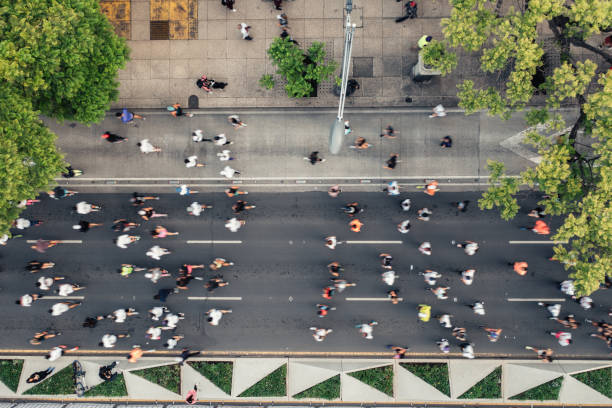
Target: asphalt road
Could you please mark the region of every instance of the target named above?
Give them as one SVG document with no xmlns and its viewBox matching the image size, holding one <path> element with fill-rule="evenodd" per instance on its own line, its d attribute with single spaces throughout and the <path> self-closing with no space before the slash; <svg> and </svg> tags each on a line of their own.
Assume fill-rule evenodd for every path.
<svg viewBox="0 0 612 408">
<path fill-rule="evenodd" d="M 172 288 L 181 263 L 209 263 L 216 256 L 233 261 L 236 265 L 220 271 L 231 284 L 208 295 L 202 281 L 193 281 L 188 290 L 169 297 L 167 304 L 172 311 L 187 314 L 175 332 L 186 337 L 180 344 L 204 350 L 384 352 L 387 344 L 407 345 L 416 353 L 439 353 L 434 341 L 444 337 L 452 340 L 452 352 L 458 352 L 457 341 L 434 319 L 427 323 L 417 321 L 416 307 L 420 303 L 432 304 L 432 314 L 451 313 L 457 325 L 465 327 L 477 353 L 525 355 L 524 345 L 547 346 L 567 356 L 604 357 L 608 352 L 603 341 L 587 336 L 593 331 L 584 325 L 573 332 L 575 344 L 562 348 L 546 331 L 562 329 L 561 325 L 548 319 L 548 313 L 534 302 L 508 302 L 509 298 L 564 298 L 562 316 L 573 312 L 579 321 L 605 319 L 612 302 L 606 290 L 594 293 L 595 310 L 585 311 L 558 290 L 558 284 L 567 274 L 558 264 L 549 261 L 551 244 L 509 245 L 509 241 L 544 241 L 548 239 L 517 228 L 534 222 L 524 214 L 509 223 L 500 220 L 496 212 L 480 212 L 476 205 L 477 193 L 441 193 L 432 198 L 420 193 L 403 194 L 399 197 L 388 197 L 382 193 L 345 193 L 335 200 L 322 193 L 275 194 L 253 193 L 245 197 L 258 207 L 242 217 L 248 222 L 240 231 L 231 234 L 223 225 L 234 201 L 223 194 L 213 193 L 187 197 L 164 195 L 153 204 L 157 211 L 170 214 L 170 218 L 148 221 L 135 231 L 143 239 L 123 250 L 111 242 L 117 234 L 109 228 L 114 218 L 136 219 L 136 210 L 129 202 L 129 194 L 80 195 L 62 200 L 46 198 L 23 213 L 25 217 L 45 220 L 43 225 L 22 231 L 23 236 L 0 248 L 0 303 L 4 314 L 0 332 L 0 348 L 38 349 L 60 344 L 78 345 L 87 349 L 96 348 L 103 333 L 131 332 L 131 339 L 120 339 L 116 349 L 128 350 L 134 344 L 160 349 L 163 342 L 146 340 L 143 333 L 152 323 L 146 311 L 160 302 L 152 298 L 159 288 Z M 67 277 L 67 282 L 88 286 L 75 294 L 85 296 L 82 306 L 55 318 L 46 312 L 56 300 L 41 299 L 26 309 L 14 303 L 21 294 L 38 292 L 35 283 L 40 275 Z M 386 301 L 349 301 L 345 298 L 385 298 L 388 287 L 381 282 L 379 253 L 385 251 L 394 255 L 394 270 L 401 276 L 396 284 L 404 301 L 395 306 Z M 358 284 L 326 302 L 321 296 L 321 288 L 329 283 L 328 263 L 335 260 L 345 265 L 345 279 Z M 122 262 L 148 267 L 163 266 L 175 275 L 154 284 L 138 273 L 123 279 L 116 271 Z M 82 328 L 84 317 L 109 313 L 121 307 L 135 307 L 141 314 L 121 325 L 105 319 L 94 329 Z M 440 284 L 451 287 L 449 300 L 437 300 L 418 273 L 428 267 L 443 274 Z M 361 233 L 349 232 L 349 218 L 339 209 L 344 203 L 358 201 L 367 210 L 359 217 L 366 225 Z M 40 255 L 29 248 L 26 240 L 42 239 L 84 240 L 82 244 L 61 244 Z M 404 241 L 400 244 L 341 244 L 333 251 L 324 246 L 323 237 L 336 234 L 339 240 Z M 62 331 L 62 336 L 35 347 L 28 343 L 34 332 L 49 327 Z M 233 313 L 223 317 L 219 326 L 208 326 L 204 313 L 212 307 L 233 309 Z M 481 250 L 472 258 L 450 244 L 452 240 L 477 240 Z M 80 199 L 103 206 L 102 212 L 81 216 L 70 210 Z M 31 259 L 56 262 L 55 269 L 32 274 L 23 269 Z M 378 321 L 373 340 L 362 339 L 354 325 L 372 320 Z M 215 206 L 198 217 L 188 216 L 185 208 L 194 200 Z M 311 325 L 334 329 L 324 342 L 315 342 L 308 331 Z M 463 285 L 456 270 L 469 267 L 478 269 L 473 286 Z M 156 262 L 144 254 L 155 243 L 173 252 Z M 524 277 L 517 276 L 506 263 L 517 260 L 529 261 L 529 274 Z M 180 236 L 154 240 L 149 232 L 157 225 L 163 225 Z M 81 219 L 105 224 L 84 234 L 71 228 Z M 503 328 L 502 337 L 498 343 L 490 343 L 480 326 Z M 317 317 L 315 303 L 326 303 L 337 308 L 326 319 Z M 476 316 L 467 306 L 477 300 L 485 300 L 486 316 Z M 242 240 L 241 244 L 186 244 L 187 240 Z M 468 212 L 460 214 L 449 204 L 460 199 L 472 200 Z M 431 222 L 417 221 L 416 210 L 425 206 L 433 210 Z M 394 227 L 405 218 L 412 219 L 412 231 L 401 235 Z M 423 241 L 431 241 L 434 255 L 426 257 L 416 249 Z M 188 300 L 187 296 L 239 297 L 243 300 Z M 409 196 L 414 204 L 408 214 L 401 212 L 400 201 Z M 525 208 L 535 205 L 535 197 L 524 197 Z M 194 274 L 207 278 L 215 273 L 207 269 Z M 549 220 L 554 228 L 559 220 Z M 164 340 L 173 334 L 166 330 Z"/>
</svg>

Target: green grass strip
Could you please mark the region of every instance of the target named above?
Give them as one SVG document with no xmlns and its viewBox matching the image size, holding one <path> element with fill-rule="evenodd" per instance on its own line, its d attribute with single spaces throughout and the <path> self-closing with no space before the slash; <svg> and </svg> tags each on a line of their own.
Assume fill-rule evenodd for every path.
<svg viewBox="0 0 612 408">
<path fill-rule="evenodd" d="M 445 363 L 400 363 L 400 365 L 421 379 L 434 387 L 446 395 L 450 397 L 450 389 L 447 364 Z"/>
<path fill-rule="evenodd" d="M 287 368 L 285 364 L 240 394 L 239 397 L 258 397 L 281 396 L 286 396 L 286 376 Z"/>
<path fill-rule="evenodd" d="M 218 387 L 227 394 L 231 394 L 233 367 L 233 362 L 213 362 L 199 361 L 197 362 L 188 362 L 189 365 Z"/>
<path fill-rule="evenodd" d="M 379 367 L 353 372 L 347 374 L 353 377 L 392 397 L 393 397 L 393 367 L 389 365 L 390 366 Z"/>
<path fill-rule="evenodd" d="M 68 366 L 51 376 L 41 382 L 23 393 L 25 395 L 66 395 L 75 394 L 75 390 L 73 376 L 73 369 L 72 365 L 68 365 Z"/>
<path fill-rule="evenodd" d="M 572 375 L 576 379 L 595 390 L 611 399 L 612 397 L 612 367 L 605 368 L 594 370 Z"/>
<path fill-rule="evenodd" d="M 461 399 L 494 399 L 501 398 L 501 380 L 502 370 L 500 365 L 492 372 L 459 397 Z"/>
<path fill-rule="evenodd" d="M 313 398 L 331 400 L 338 399 L 340 396 L 340 375 L 336 375 L 320 383 L 293 396 L 296 399 Z"/>
<path fill-rule="evenodd" d="M 116 378 L 111 381 L 105 381 L 93 387 L 84 393 L 85 397 L 97 396 L 116 397 L 122 397 L 128 395 L 126 386 L 123 374 L 118 374 Z"/>
<path fill-rule="evenodd" d="M 129 372 L 131 373 L 140 376 L 151 382 L 161 386 L 175 393 L 180 394 L 180 369 L 178 364 L 174 364 L 170 365 L 161 366 L 138 370 Z"/>
<path fill-rule="evenodd" d="M 542 401 L 553 400 L 557 400 L 561 387 L 563 381 L 563 377 L 559 377 L 557 378 L 521 393 L 510 398 L 512 400 L 537 400 Z"/>
<path fill-rule="evenodd" d="M 18 387 L 20 377 L 23 365 L 23 360 L 16 359 L 14 360 L 0 360 L 0 381 L 6 385 L 10 389 L 14 392 L 16 392 Z"/>
</svg>

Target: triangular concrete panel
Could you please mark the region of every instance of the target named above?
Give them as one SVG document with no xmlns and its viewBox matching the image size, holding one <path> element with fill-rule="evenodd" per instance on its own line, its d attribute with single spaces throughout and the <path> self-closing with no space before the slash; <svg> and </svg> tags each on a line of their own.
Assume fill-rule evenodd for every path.
<svg viewBox="0 0 612 408">
<path fill-rule="evenodd" d="M 566 404 L 603 404 L 605 403 L 610 404 L 612 400 L 594 389 L 575 379 L 568 375 L 564 379 L 559 395 L 559 402 Z"/>
<path fill-rule="evenodd" d="M 3 398 L 16 396 L 17 394 L 14 392 L 6 385 L 1 381 L 0 382 L 0 397 Z"/>
<path fill-rule="evenodd" d="M 463 360 L 453 359 L 448 362 L 451 397 L 454 399 L 459 397 L 501 365 L 500 361 L 488 360 Z"/>
<path fill-rule="evenodd" d="M 386 394 L 368 385 L 345 373 L 341 373 L 341 398 L 343 402 L 387 402 L 394 401 L 394 399 Z"/>
<path fill-rule="evenodd" d="M 287 363 L 288 359 L 276 358 L 249 358 L 247 359 L 236 359 L 233 368 L 233 373 L 232 396 L 237 396 L 262 379 L 283 365 Z"/>
<path fill-rule="evenodd" d="M 101 361 L 97 361 L 79 360 L 85 372 L 85 382 L 90 389 L 105 381 L 99 376 L 99 371 L 100 367 L 112 363 L 112 361 L 109 361 L 100 365 Z"/>
<path fill-rule="evenodd" d="M 612 365 L 611 363 L 605 361 L 577 362 L 559 361 L 555 361 L 563 370 L 567 374 L 574 374 L 586 371 L 589 371 L 609 367 Z"/>
<path fill-rule="evenodd" d="M 17 394 L 21 394 L 31 388 L 49 379 L 74 361 L 74 357 L 62 357 L 52 363 L 42 357 L 40 358 L 28 358 L 24 359 L 24 362 L 21 376 L 17 392 Z M 42 371 L 49 367 L 55 367 L 53 373 L 44 380 L 38 383 L 27 383 L 26 381 L 29 376 L 35 372 Z"/>
<path fill-rule="evenodd" d="M 230 397 L 230 395 L 226 393 L 188 364 L 186 364 L 182 367 L 181 388 L 181 393 L 186 396 L 189 390 L 193 389 L 194 383 L 198 388 L 198 394 L 207 398 L 205 399 L 214 399 L 218 398 L 222 399 L 226 399 Z"/>
<path fill-rule="evenodd" d="M 126 359 L 122 359 L 124 360 L 119 360 L 118 369 L 124 371 L 134 371 L 149 368 L 160 366 L 168 365 L 177 364 L 178 362 L 171 359 L 141 359 L 135 363 L 131 363 Z"/>
<path fill-rule="evenodd" d="M 505 398 L 509 398 L 532 388 L 550 381 L 561 376 L 558 370 L 551 370 L 546 367 L 550 364 L 543 363 L 537 368 L 528 365 L 516 364 L 505 364 L 503 369 L 504 373 L 503 388 L 503 395 Z"/>
<path fill-rule="evenodd" d="M 330 360 L 324 359 L 292 359 L 291 361 L 302 364 L 302 365 L 306 365 L 327 370 L 332 370 L 338 373 L 342 371 L 342 359 L 328 359 Z"/>
<path fill-rule="evenodd" d="M 129 399 L 154 400 L 172 400 L 181 399 L 181 396 L 163 387 L 149 381 L 137 375 L 127 372 L 123 372 Z"/>
<path fill-rule="evenodd" d="M 391 361 L 381 360 L 380 359 L 376 360 L 372 359 L 370 360 L 366 359 L 362 360 L 351 360 L 342 360 L 342 372 L 352 372 L 389 365 L 393 364 Z"/>
<path fill-rule="evenodd" d="M 398 364 L 396 371 L 396 389 L 395 394 L 397 402 L 405 402 L 417 400 L 420 401 L 447 401 L 451 399 L 448 396 L 441 392 L 437 389 Z"/>
<path fill-rule="evenodd" d="M 288 370 L 292 374 L 288 376 L 288 396 L 292 397 L 294 395 L 312 387 L 340 373 L 337 372 L 339 371 L 320 368 L 307 363 L 306 364 L 289 360 Z"/>
</svg>

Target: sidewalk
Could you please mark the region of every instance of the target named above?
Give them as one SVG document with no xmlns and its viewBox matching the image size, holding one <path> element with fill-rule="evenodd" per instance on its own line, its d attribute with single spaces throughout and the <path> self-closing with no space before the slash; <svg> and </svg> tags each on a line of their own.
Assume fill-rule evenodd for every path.
<svg viewBox="0 0 612 408">
<path fill-rule="evenodd" d="M 257 110 L 199 112 L 192 118 L 174 118 L 165 111 L 144 112 L 146 120 L 137 122 L 138 127 L 122 124 L 111 112 L 100 125 L 87 126 L 46 122 L 59 137 L 58 144 L 66 159 L 73 167 L 86 171 L 84 176 L 60 182 L 75 185 L 110 185 L 133 184 L 174 187 L 178 184 L 225 186 L 231 182 L 218 173 L 228 164 L 242 173 L 234 179 L 240 183 L 252 185 L 291 186 L 322 184 L 324 188 L 335 182 L 345 185 L 371 185 L 378 191 L 380 184 L 394 179 L 403 184 L 422 185 L 424 179 L 438 179 L 443 186 L 450 183 L 474 190 L 487 184 L 486 161 L 490 159 L 505 161 L 509 174 L 517 174 L 526 167 L 534 164 L 533 156 L 537 156 L 529 146 L 520 151 L 512 148 L 520 142 L 515 136 L 527 126 L 519 113 L 508 122 L 489 117 L 484 113 L 466 116 L 461 112 L 450 112 L 443 118 L 428 118 L 430 110 L 348 110 L 345 116 L 350 122 L 353 132 L 345 138 L 345 147 L 336 157 L 327 154 L 329 129 L 335 118 L 335 110 Z M 223 132 L 233 144 L 221 147 L 206 142 L 194 143 L 190 138 L 194 129 L 203 129 L 206 138 Z M 163 149 L 161 153 L 142 154 L 135 143 L 146 138 Z M 110 144 L 99 137 L 105 130 L 130 138 L 126 143 Z M 248 126 L 235 131 L 226 120 L 229 113 L 237 113 Z M 365 137 L 373 146 L 365 151 L 348 148 L 359 135 Z M 196 154 L 200 162 L 207 163 L 204 168 L 186 168 L 182 160 Z M 383 139 L 378 136 L 389 123 L 400 133 L 396 139 Z M 391 153 L 399 153 L 400 161 L 394 171 L 382 168 Z M 313 151 L 319 151 L 325 162 L 314 165 L 303 159 Z M 235 160 L 222 162 L 215 155 L 223 149 L 229 149 Z M 452 148 L 442 149 L 438 144 L 444 135 L 451 135 L 454 143 Z"/>
<path fill-rule="evenodd" d="M 129 12 L 116 23 L 116 31 L 127 37 L 132 59 L 119 74 L 120 97 L 113 107 L 158 108 L 178 102 L 187 107 L 189 95 L 199 96 L 199 107 L 294 107 L 298 106 L 325 107 L 337 105 L 337 98 L 331 93 L 333 80 L 320 84 L 318 98 L 291 99 L 287 97 L 266 53 L 268 46 L 280 33 L 276 17 L 280 12 L 273 9 L 271 0 L 237 0 L 235 14 L 222 6 L 219 0 L 172 0 L 166 3 L 156 0 L 104 0 L 103 4 L 122 3 Z M 440 102 L 448 106 L 456 106 L 456 85 L 466 79 L 472 79 L 477 86 L 493 85 L 501 79 L 496 75 L 485 75 L 479 71 L 479 55 L 461 54 L 457 70 L 444 78 L 435 78 L 428 84 L 418 84 L 410 81 L 410 70 L 417 61 L 416 41 L 425 34 L 441 39 L 440 19 L 450 15 L 449 2 L 427 0 L 418 3 L 419 18 L 396 24 L 394 19 L 404 14 L 403 3 L 395 0 L 353 0 L 352 20 L 357 26 L 352 55 L 351 77 L 358 80 L 362 88 L 346 100 L 346 106 L 434 106 Z M 283 10 L 288 16 L 291 36 L 305 49 L 315 40 L 325 42 L 328 57 L 340 62 L 343 50 L 345 0 L 284 0 Z M 202 74 L 230 84 L 226 89 L 207 94 L 196 87 L 195 82 Z M 170 40 L 151 40 L 151 21 L 162 19 L 170 22 Z M 263 74 L 273 74 L 277 84 L 273 90 L 264 90 L 257 82 Z M 252 26 L 253 41 L 243 41 L 237 27 L 242 21 Z M 414 100 L 409 105 L 405 101 L 407 95 Z"/>
<path fill-rule="evenodd" d="M 510 398 L 561 377 L 553 386 L 559 397 L 548 401 L 552 404 L 611 404 L 612 400 L 574 377 L 578 373 L 590 372 L 612 366 L 609 361 L 558 361 L 548 364 L 533 360 L 483 360 L 447 359 L 431 360 L 266 358 L 194 358 L 181 367 L 170 357 L 144 357 L 136 363 L 129 363 L 121 356 L 117 371 L 122 374 L 112 382 L 95 387 L 103 382 L 97 374 L 100 367 L 111 363 L 119 357 L 81 357 L 65 356 L 52 363 L 40 357 L 6 357 L 24 361 L 16 393 L 0 381 L 0 397 L 16 401 L 22 398 L 60 400 L 65 403 L 72 401 L 146 401 L 160 403 L 180 402 L 195 384 L 198 388 L 199 401 L 243 402 L 248 401 L 283 403 L 292 402 L 326 401 L 313 395 L 337 396 L 332 401 L 347 403 L 389 403 L 470 402 L 463 394 L 476 395 L 485 382 L 489 387 L 485 394 L 496 398 L 478 399 L 482 403 L 529 403 L 537 401 L 522 398 L 514 399 Z M 28 384 L 24 381 L 33 372 L 55 367 L 55 373 L 40 383 L 55 382 L 51 392 L 67 391 L 72 384 L 58 377 L 70 377 L 72 371 L 71 364 L 77 358 L 86 372 L 85 377 L 86 386 L 98 397 L 78 397 L 71 393 L 55 395 L 24 392 L 38 385 Z M 425 371 L 435 365 L 437 377 L 417 376 L 422 367 L 413 363 L 429 363 Z M 158 371 L 158 379 L 151 381 L 143 378 L 162 367 L 175 375 L 162 378 Z M 113 383 L 123 391 L 111 397 L 105 395 L 103 390 Z M 220 363 L 227 368 L 227 375 L 222 376 L 209 369 L 213 364 L 218 368 Z M 269 393 L 277 386 L 275 396 L 245 397 L 240 395 L 257 395 Z"/>
</svg>

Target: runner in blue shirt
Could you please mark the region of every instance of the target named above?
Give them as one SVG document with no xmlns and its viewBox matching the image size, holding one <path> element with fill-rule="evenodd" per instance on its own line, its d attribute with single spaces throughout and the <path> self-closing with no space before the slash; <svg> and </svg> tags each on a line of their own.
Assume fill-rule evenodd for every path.
<svg viewBox="0 0 612 408">
<path fill-rule="evenodd" d="M 114 115 L 118 118 L 124 123 L 129 123 L 133 121 L 135 119 L 145 119 L 144 117 L 140 115 L 134 114 L 133 113 L 128 111 L 127 108 L 123 108 L 122 112 L 118 112 Z"/>
</svg>

